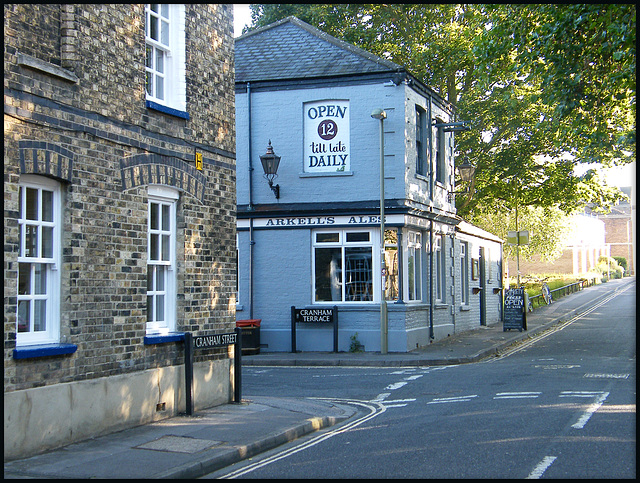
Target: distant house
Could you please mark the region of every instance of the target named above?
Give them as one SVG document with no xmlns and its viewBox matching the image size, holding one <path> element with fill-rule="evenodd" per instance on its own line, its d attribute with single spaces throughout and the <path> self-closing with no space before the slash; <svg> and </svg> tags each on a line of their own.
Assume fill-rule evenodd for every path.
<svg viewBox="0 0 640 483">
<path fill-rule="evenodd" d="M 635 215 L 636 211 L 635 198 L 635 185 L 620 188 L 628 197 L 629 199 L 619 203 L 607 214 L 596 214 L 597 217 L 604 222 L 605 228 L 605 242 L 610 248 L 611 257 L 617 256 L 627 259 L 627 266 L 626 275 L 635 275 L 635 260 L 636 248 L 635 235 L 636 231 L 635 226 Z"/>
<path fill-rule="evenodd" d="M 292 16 L 235 39 L 237 159 L 238 296 L 237 319 L 260 321 L 260 341 L 263 351 L 290 351 L 294 342 L 297 350 L 316 351 L 347 350 L 354 339 L 364 345 L 366 351 L 383 351 L 386 337 L 389 351 L 405 352 L 459 332 L 501 320 L 502 243 L 499 238 L 465 222 L 456 215 L 454 197 L 455 108 L 400 66 L 328 35 Z M 337 340 L 331 323 L 301 321 L 292 326 L 292 310 L 338 310 Z M 384 179 L 384 237 L 380 217 L 380 153 L 381 124 L 383 128 Z M 264 180 L 261 159 L 280 160 L 276 175 Z M 383 303 L 387 306 L 388 327 L 383 328 Z M 387 115 L 381 121 L 380 109 Z"/>
<path fill-rule="evenodd" d="M 570 236 L 565 242 L 565 248 L 561 256 L 551 262 L 543 261 L 535 255 L 531 260 L 520 260 L 520 273 L 525 274 L 543 274 L 547 273 L 580 275 L 586 273 L 595 268 L 600 256 L 621 257 L 626 259 L 628 265 L 624 275 L 635 275 L 635 199 L 631 187 L 622 187 L 621 190 L 631 199 L 620 202 L 607 214 L 596 213 L 588 208 L 582 213 L 572 217 L 573 229 Z M 508 264 L 508 272 L 510 276 L 515 276 L 517 269 L 516 261 L 509 259 Z"/>
<path fill-rule="evenodd" d="M 235 328 L 235 160 L 232 5 L 206 4 L 4 4 L 4 458 L 21 458 L 72 442 L 175 415 L 185 409 L 183 333 L 226 333 Z M 226 349 L 206 349 L 195 355 L 196 405 L 202 408 L 231 401 L 230 358 Z"/>
</svg>

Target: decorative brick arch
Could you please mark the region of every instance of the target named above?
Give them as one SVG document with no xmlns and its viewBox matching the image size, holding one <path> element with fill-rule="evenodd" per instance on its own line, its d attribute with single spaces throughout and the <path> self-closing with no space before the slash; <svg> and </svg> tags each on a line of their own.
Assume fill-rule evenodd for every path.
<svg viewBox="0 0 640 483">
<path fill-rule="evenodd" d="M 46 175 L 71 182 L 73 165 L 77 155 L 73 152 L 56 144 L 45 141 L 25 140 L 19 141 L 20 163 L 20 174 L 33 174 Z"/>
<path fill-rule="evenodd" d="M 144 153 L 128 157 L 121 160 L 122 191 L 127 190 L 137 186 L 153 184 L 167 185 L 188 193 L 203 203 L 207 184 L 207 180 L 203 173 L 199 171 L 192 165 L 178 158 L 154 153 Z"/>
</svg>

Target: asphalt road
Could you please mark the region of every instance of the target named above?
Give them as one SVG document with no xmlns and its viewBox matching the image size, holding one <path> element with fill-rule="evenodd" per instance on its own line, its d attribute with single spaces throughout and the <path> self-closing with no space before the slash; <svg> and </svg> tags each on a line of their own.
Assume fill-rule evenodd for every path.
<svg viewBox="0 0 640 483">
<path fill-rule="evenodd" d="M 353 405 L 359 409 L 359 414 L 342 425 L 312 434 L 253 459 L 211 474 L 204 478 L 612 478 L 636 478 L 635 283 L 627 290 L 606 299 L 584 315 L 513 349 L 499 357 L 467 365 L 410 368 L 358 368 L 250 367 L 243 371 L 244 394 L 250 399 L 252 395 L 326 398 L 338 404 Z"/>
</svg>

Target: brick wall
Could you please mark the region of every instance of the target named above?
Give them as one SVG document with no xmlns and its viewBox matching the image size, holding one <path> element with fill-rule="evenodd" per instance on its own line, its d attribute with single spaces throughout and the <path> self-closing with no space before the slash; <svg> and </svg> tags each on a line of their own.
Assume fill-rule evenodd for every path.
<svg viewBox="0 0 640 483">
<path fill-rule="evenodd" d="M 144 345 L 146 314 L 147 187 L 150 183 L 171 185 L 180 190 L 177 229 L 178 331 L 208 332 L 233 330 L 235 319 L 235 138 L 233 69 L 232 5 L 186 5 L 187 119 L 178 118 L 145 107 L 145 79 L 144 4 L 92 5 L 5 5 L 4 85 L 5 89 L 4 204 L 4 340 L 5 392 L 101 377 L 182 363 L 182 343 Z M 18 185 L 21 175 L 34 173 L 58 179 L 63 185 L 63 229 L 61 275 L 61 341 L 77 345 L 76 353 L 15 361 L 18 224 Z M 196 358 L 227 358 L 226 350 L 216 349 L 199 354 Z M 196 151 L 203 154 L 203 171 L 195 170 L 194 158 Z"/>
</svg>

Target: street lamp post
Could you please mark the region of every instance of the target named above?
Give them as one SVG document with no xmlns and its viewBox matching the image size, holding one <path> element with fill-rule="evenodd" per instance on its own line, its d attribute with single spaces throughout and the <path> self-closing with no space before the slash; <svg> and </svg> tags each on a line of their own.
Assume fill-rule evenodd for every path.
<svg viewBox="0 0 640 483">
<path fill-rule="evenodd" d="M 388 317 L 386 300 L 385 295 L 386 270 L 385 261 L 385 247 L 384 234 L 385 230 L 384 223 L 384 132 L 384 120 L 387 115 L 383 109 L 378 108 L 372 112 L 371 117 L 380 120 L 379 140 L 380 144 L 379 150 L 380 156 L 380 271 L 381 275 L 380 306 L 381 345 L 381 354 L 386 354 L 388 350 Z"/>
</svg>

